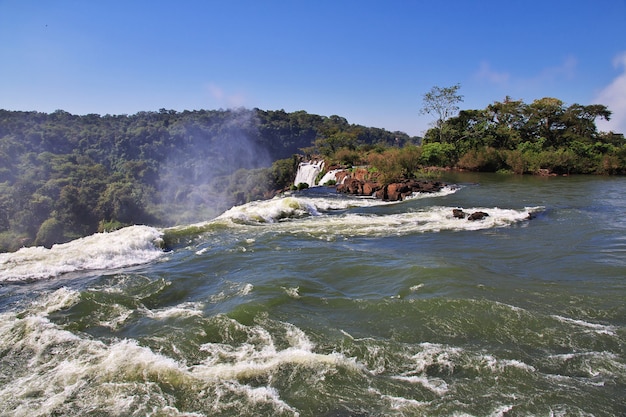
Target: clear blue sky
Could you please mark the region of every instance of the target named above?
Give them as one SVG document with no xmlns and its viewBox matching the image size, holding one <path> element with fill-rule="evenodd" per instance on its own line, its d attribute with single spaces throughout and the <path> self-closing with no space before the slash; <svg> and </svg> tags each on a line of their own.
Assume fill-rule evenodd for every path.
<svg viewBox="0 0 626 417">
<path fill-rule="evenodd" d="M 139 1 L 0 0 L 0 109 L 50 112 L 60 109 L 76 114 L 132 114 L 139 111 L 213 109 L 239 107 L 292 111 L 301 110 L 322 115 L 341 115 L 353 123 L 422 135 L 433 119 L 419 114 L 424 94 L 434 86 L 445 87 L 461 83 L 462 109 L 481 109 L 508 96 L 529 103 L 541 97 L 556 97 L 569 104 L 606 104 L 614 114 L 613 123 L 599 125 L 604 130 L 626 132 L 626 0 L 457 1 L 365 0 L 352 1 L 300 0 Z"/>
</svg>

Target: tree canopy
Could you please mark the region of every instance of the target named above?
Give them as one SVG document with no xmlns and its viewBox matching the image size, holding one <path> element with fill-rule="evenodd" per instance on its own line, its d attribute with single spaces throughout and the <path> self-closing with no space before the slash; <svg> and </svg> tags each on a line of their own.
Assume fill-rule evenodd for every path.
<svg viewBox="0 0 626 417">
<path fill-rule="evenodd" d="M 435 125 L 439 130 L 440 137 L 443 135 L 443 124 L 451 117 L 459 111 L 458 103 L 463 102 L 463 96 L 457 93 L 461 84 L 457 84 L 449 87 L 441 87 L 435 86 L 428 92 L 423 95 L 423 106 L 421 110 L 423 114 L 435 115 L 437 118 L 435 122 Z"/>
<path fill-rule="evenodd" d="M 178 111 L 162 109 L 157 112 L 142 112 L 132 115 L 74 115 L 59 109 L 51 114 L 0 110 L 0 252 L 32 244 L 50 245 L 99 231 L 109 230 L 128 224 L 151 224 L 165 226 L 211 218 L 233 205 L 269 196 L 274 189 L 286 188 L 293 179 L 297 162 L 292 156 L 317 143 L 321 150 L 347 146 L 376 145 L 386 146 L 416 140 L 403 133 L 350 124 L 343 117 L 314 115 L 306 112 L 265 111 L 258 109 Z"/>
<path fill-rule="evenodd" d="M 329 163 L 347 166 L 369 164 L 385 182 L 418 175 L 422 167 L 443 166 L 478 171 L 567 174 L 626 174 L 626 146 L 623 134 L 599 132 L 595 123 L 598 118 L 610 119 L 611 113 L 605 105 L 567 105 L 557 98 L 545 97 L 528 104 L 508 97 L 483 109 L 459 110 L 459 85 L 442 89 L 434 87 L 424 100 L 438 120 L 422 140 L 403 133 L 351 124 L 341 116 L 320 116 L 304 112 L 266 111 L 258 109 L 140 112 L 133 115 L 74 115 L 59 109 L 51 114 L 0 110 L 0 252 L 34 244 L 48 246 L 99 231 L 106 231 L 132 224 L 164 226 L 210 219 L 234 205 L 272 196 L 274 192 L 291 186 L 302 154 L 323 156 Z"/>
</svg>

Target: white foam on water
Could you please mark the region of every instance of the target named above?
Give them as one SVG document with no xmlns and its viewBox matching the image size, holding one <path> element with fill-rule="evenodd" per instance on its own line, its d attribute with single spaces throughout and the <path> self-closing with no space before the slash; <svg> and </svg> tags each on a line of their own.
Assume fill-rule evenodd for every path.
<svg viewBox="0 0 626 417">
<path fill-rule="evenodd" d="M 197 302 L 185 302 L 172 307 L 162 309 L 152 310 L 145 309 L 144 311 L 145 315 L 151 318 L 162 320 L 179 317 L 203 317 L 203 303 Z"/>
<path fill-rule="evenodd" d="M 222 220 L 227 220 L 244 223 L 273 223 L 286 218 L 295 218 L 310 215 L 320 215 L 316 207 L 306 200 L 292 197 L 286 197 L 282 198 L 275 198 L 270 200 L 256 201 L 248 203 L 244 205 L 233 207 L 216 218 L 217 221 Z"/>
<path fill-rule="evenodd" d="M 346 237 L 364 236 L 381 237 L 443 231 L 473 231 L 504 227 L 528 220 L 530 214 L 541 208 L 527 208 L 521 210 L 477 207 L 464 210 L 470 213 L 481 211 L 490 215 L 481 220 L 473 221 L 455 218 L 452 211 L 456 207 L 429 207 L 424 209 L 399 213 L 380 215 L 349 212 L 339 215 L 324 215 L 305 219 L 295 223 L 277 225 L 274 229 L 294 233 L 298 232 L 326 238 L 339 236 Z"/>
<path fill-rule="evenodd" d="M 294 219 L 312 216 L 319 216 L 325 212 L 329 212 L 354 208 L 401 204 L 402 202 L 393 202 L 372 198 L 366 198 L 343 195 L 337 195 L 333 197 L 316 197 L 282 196 L 267 200 L 260 200 L 233 207 L 222 214 L 212 221 L 194 225 L 200 228 L 205 227 L 212 222 L 232 221 L 236 223 L 253 224 L 276 223 L 286 219 Z M 457 191 L 458 187 L 447 186 L 438 192 L 432 193 L 415 193 L 412 198 L 428 198 L 439 197 L 451 194 Z"/>
<path fill-rule="evenodd" d="M 460 188 L 459 186 L 451 185 L 445 185 L 441 190 L 434 192 L 415 192 L 411 195 L 405 198 L 408 200 L 429 198 L 441 197 L 453 194 L 457 192 Z"/>
<path fill-rule="evenodd" d="M 99 325 L 105 327 L 115 330 L 119 329 L 133 314 L 134 310 L 122 305 L 116 303 L 109 306 L 110 311 L 108 311 L 106 315 L 111 317 L 109 319 L 97 321 Z"/>
<path fill-rule="evenodd" d="M 609 379 L 626 374 L 626 365 L 621 361 L 619 356 L 613 353 L 604 351 L 601 352 L 593 351 L 587 352 L 578 352 L 572 353 L 551 355 L 547 357 L 547 361 L 551 366 L 555 366 L 559 369 L 563 368 L 568 369 L 567 373 L 571 373 L 578 381 L 582 381 L 580 375 L 584 375 L 587 380 L 583 381 L 589 385 L 604 386 L 605 379 Z M 553 374 L 552 377 L 566 379 L 572 378 L 573 376 Z"/>
<path fill-rule="evenodd" d="M 428 404 L 427 403 L 418 401 L 413 399 L 409 399 L 402 397 L 396 397 L 387 395 L 383 395 L 381 398 L 388 400 L 390 403 L 390 407 L 395 410 L 403 410 L 407 408 L 420 408 Z"/>
<path fill-rule="evenodd" d="M 13 253 L 0 254 L 0 282 L 37 280 L 54 277 L 66 273 L 91 270 L 106 270 L 126 267 L 146 263 L 158 258 L 164 253 L 159 247 L 161 243 L 162 233 L 157 229 L 146 226 L 131 226 L 109 233 L 99 233 L 62 244 L 55 245 L 48 249 L 41 247 L 35 247 L 23 248 Z"/>
<path fill-rule="evenodd" d="M 80 292 L 63 287 L 51 293 L 42 294 L 42 296 L 31 303 L 29 310 L 33 311 L 38 315 L 46 315 L 75 305 L 80 299 Z"/>
<path fill-rule="evenodd" d="M 296 347 L 291 347 L 281 350 L 277 350 L 271 347 L 267 347 L 257 350 L 252 346 L 244 344 L 235 349 L 203 346 L 204 350 L 211 350 L 219 356 L 230 356 L 235 359 L 230 363 L 209 361 L 204 364 L 193 366 L 193 374 L 201 379 L 234 380 L 257 377 L 270 374 L 282 366 L 287 365 L 297 365 L 311 368 L 343 366 L 354 367 L 353 363 L 342 355 L 337 353 L 327 354 L 319 354 Z"/>
<path fill-rule="evenodd" d="M 408 382 L 412 384 L 418 384 L 439 396 L 445 395 L 449 390 L 448 384 L 442 379 L 438 378 L 429 378 L 423 375 L 413 375 L 411 376 L 393 376 L 392 378 L 394 379 Z"/>
<path fill-rule="evenodd" d="M 506 416 L 508 412 L 515 408 L 511 405 L 501 405 L 496 407 L 491 413 L 486 415 L 488 417 L 502 417 Z M 463 412 L 453 412 L 451 417 L 478 417 L 478 416 L 471 414 Z"/>
<path fill-rule="evenodd" d="M 552 317 L 562 322 L 567 323 L 598 334 L 604 334 L 612 336 L 616 336 L 617 329 L 615 326 L 605 325 L 597 323 L 592 323 L 581 320 L 573 319 L 557 315 L 553 315 Z"/>
<path fill-rule="evenodd" d="M 206 417 L 206 414 L 199 413 L 193 412 L 183 412 L 179 411 L 176 407 L 170 406 L 165 406 L 159 409 L 155 409 L 151 412 L 146 412 L 146 417 L 150 417 L 155 416 L 160 417 L 164 416 L 179 417 L 177 416 L 184 417 Z"/>
<path fill-rule="evenodd" d="M 491 355 L 481 355 L 479 358 L 479 362 L 480 366 L 483 366 L 493 372 L 502 372 L 508 367 L 514 368 L 529 372 L 531 373 L 536 372 L 536 368 L 522 361 L 513 359 L 498 359 Z"/>
<path fill-rule="evenodd" d="M 299 287 L 291 287 L 289 288 L 285 287 L 281 287 L 289 297 L 296 299 L 300 299 L 301 297 L 301 295 L 299 293 Z"/>
<path fill-rule="evenodd" d="M 239 377 L 272 371 L 284 364 L 290 364 L 314 367 L 333 366 L 338 362 L 349 365 L 350 361 L 338 355 L 313 354 L 314 345 L 300 329 L 284 322 L 283 337 L 291 345 L 285 349 L 275 349 L 272 335 L 260 326 L 249 327 L 250 341 L 240 346 L 219 345 L 215 350 L 225 354 L 221 357 L 210 357 L 206 363 L 191 367 L 129 339 L 101 341 L 66 330 L 49 320 L 46 314 L 75 305 L 78 293 L 65 288 L 43 296 L 24 311 L 0 313 L 0 350 L 3 354 L 3 364 L 16 363 L 21 366 L 5 369 L 0 388 L 0 415 L 30 416 L 64 415 L 93 412 L 109 415 L 206 415 L 179 411 L 176 407 L 176 399 L 168 393 L 169 389 L 188 391 L 208 401 L 215 412 L 231 409 L 233 400 L 239 403 L 238 411 L 270 406 L 277 415 L 298 415 L 297 411 L 280 398 L 279 390 L 269 386 L 254 387 L 237 381 Z M 191 303 L 152 312 L 155 318 L 192 314 L 200 306 Z M 247 329 L 233 320 L 228 323 Z M 220 391 L 226 394 L 224 398 L 219 397 Z"/>
<path fill-rule="evenodd" d="M 120 340 L 108 344 L 64 330 L 41 315 L 6 313 L 0 316 L 0 348 L 6 360 L 18 360 L 28 368 L 9 370 L 11 381 L 0 386 L 0 415 L 32 416 L 62 414 L 72 407 L 77 407 L 83 411 L 94 409 L 103 410 L 113 415 L 129 415 L 143 407 L 142 396 L 154 398 L 160 403 L 167 403 L 156 383 L 179 385 L 182 381 L 192 379 L 185 367 L 174 360 L 154 352 L 132 340 Z"/>
<path fill-rule="evenodd" d="M 513 405 L 504 405 L 497 407 L 490 415 L 490 416 L 495 417 L 502 417 L 507 415 L 507 413 L 513 409 Z"/>
<path fill-rule="evenodd" d="M 412 412 L 417 411 L 414 409 L 422 408 L 430 404 L 427 402 L 419 401 L 411 398 L 407 398 L 403 397 L 384 394 L 377 389 L 370 387 L 368 389 L 368 393 L 378 396 L 382 400 L 388 403 L 390 408 L 397 411 L 412 410 Z"/>
<path fill-rule="evenodd" d="M 285 338 L 289 346 L 282 349 L 276 347 L 273 337 L 267 330 L 259 326 L 246 327 L 236 322 L 231 323 L 241 330 L 248 332 L 248 341 L 237 346 L 218 343 L 208 343 L 201 346 L 201 350 L 208 353 L 207 358 L 200 364 L 193 367 L 192 372 L 197 378 L 215 380 L 236 380 L 268 375 L 282 366 L 287 365 L 302 366 L 315 369 L 333 369 L 339 366 L 355 369 L 361 369 L 354 360 L 350 359 L 339 353 L 321 354 L 313 352 L 315 345 L 299 328 L 287 323 L 281 323 L 285 331 Z"/>
<path fill-rule="evenodd" d="M 245 296 L 249 294 L 253 291 L 254 287 L 251 283 L 226 282 L 227 289 L 221 291 L 217 293 L 211 294 L 209 298 L 211 302 L 215 303 L 220 302 L 232 297 Z"/>
<path fill-rule="evenodd" d="M 247 399 L 249 403 L 256 405 L 263 404 L 268 404 L 272 406 L 273 415 L 283 415 L 284 413 L 296 417 L 300 415 L 298 411 L 281 399 L 279 393 L 275 388 L 263 386 L 259 387 L 252 387 L 246 384 L 240 384 L 235 381 L 223 381 L 221 385 L 231 393 L 235 393 L 243 396 Z M 237 414 L 245 414 L 247 407 L 241 404 L 237 404 Z M 221 408 L 218 401 L 215 407 L 217 409 Z M 232 408 L 233 404 L 228 404 Z M 222 395 L 219 393 L 218 398 Z"/>
</svg>

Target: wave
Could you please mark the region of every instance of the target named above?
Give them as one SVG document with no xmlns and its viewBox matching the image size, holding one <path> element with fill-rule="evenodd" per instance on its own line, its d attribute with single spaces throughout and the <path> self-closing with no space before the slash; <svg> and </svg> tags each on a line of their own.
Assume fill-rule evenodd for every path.
<svg viewBox="0 0 626 417">
<path fill-rule="evenodd" d="M 253 202 L 231 208 L 216 218 L 205 222 L 159 230 L 148 226 L 132 226 L 108 233 L 100 233 L 47 249 L 42 247 L 24 248 L 12 254 L 0 254 L 0 282 L 25 281 L 39 280 L 73 272 L 114 269 L 147 263 L 161 256 L 165 249 L 172 249 L 210 233 L 223 233 L 234 230 L 242 231 L 251 236 L 269 231 L 280 233 L 301 233 L 314 237 L 328 240 L 351 237 L 379 237 L 451 230 L 476 230 L 507 226 L 526 219 L 542 207 L 531 207 L 520 210 L 483 207 L 464 208 L 465 212 L 482 211 L 490 215 L 479 222 L 454 218 L 453 211 L 456 207 L 439 206 L 420 208 L 409 200 L 404 202 L 387 202 L 371 198 L 357 198 L 330 194 L 326 196 L 307 197 L 289 196 Z M 455 192 L 459 188 L 447 187 L 437 193 L 417 195 L 412 199 L 432 198 L 445 196 Z M 395 207 L 388 211 L 385 207 Z"/>
<path fill-rule="evenodd" d="M 79 311 L 99 320 L 114 321 L 117 314 L 126 321 L 126 313 L 102 307 L 118 304 L 119 300 L 111 299 L 89 312 L 84 308 L 93 298 L 73 289 L 62 288 L 39 296 L 20 311 L 0 313 L 0 348 L 4 375 L 0 383 L 0 415 L 75 415 L 89 413 L 107 415 L 303 415 L 480 415 L 503 416 L 509 413 L 525 415 L 547 415 L 545 405 L 563 407 L 564 415 L 584 415 L 582 408 L 598 410 L 598 404 L 585 404 L 594 396 L 609 398 L 611 392 L 598 396 L 598 389 L 614 390 L 616 399 L 608 404 L 603 416 L 622 409 L 619 396 L 625 373 L 623 359 L 618 352 L 563 349 L 561 337 L 551 346 L 536 356 L 518 353 L 504 339 L 496 338 L 504 348 L 486 349 L 473 343 L 458 344 L 459 336 L 453 344 L 393 337 L 387 340 L 376 336 L 354 337 L 340 327 L 324 335 L 266 314 L 259 314 L 247 325 L 228 315 L 204 316 L 204 302 L 185 302 L 166 306 L 140 306 L 122 327 L 137 330 L 142 326 L 153 327 L 149 337 L 120 339 L 124 332 L 98 339 L 67 322 L 62 317 Z M 518 307 L 496 304 L 505 311 L 520 313 Z M 571 397 L 574 401 L 559 406 L 558 400 Z M 121 288 L 128 288 L 128 283 L 118 279 Z M 455 305 L 446 304 L 446 310 L 454 310 Z M 255 290 L 244 284 L 245 292 Z M 481 301 L 485 308 L 493 304 Z M 484 336 L 472 334 L 472 340 Z"/>
<path fill-rule="evenodd" d="M 326 239 L 357 237 L 383 237 L 408 235 L 418 233 L 450 231 L 472 231 L 495 228 L 504 227 L 528 220 L 533 213 L 543 209 L 539 207 L 530 207 L 519 210 L 509 209 L 478 207 L 464 209 L 469 212 L 482 211 L 490 215 L 479 221 L 473 221 L 455 218 L 453 214 L 454 207 L 438 206 L 399 213 L 382 215 L 375 213 L 348 212 L 338 216 L 324 216 L 310 219 L 289 226 L 289 232 L 294 233 L 306 233 L 311 236 Z M 286 229 L 285 225 L 279 225 L 274 230 Z"/>
<path fill-rule="evenodd" d="M 286 368 L 309 370 L 320 377 L 339 368 L 352 372 L 361 372 L 354 360 L 337 353 L 315 353 L 315 345 L 303 331 L 288 323 L 269 320 L 248 327 L 226 317 L 198 318 L 200 326 L 215 326 L 223 332 L 225 340 L 201 344 L 195 354 L 205 359 L 188 365 L 184 359 L 177 359 L 160 350 L 130 339 L 96 340 L 79 332 L 75 333 L 52 321 L 48 315 L 73 307 L 79 308 L 81 296 L 78 291 L 62 288 L 51 293 L 43 295 L 22 312 L 0 313 L 0 346 L 4 363 L 29 364 L 2 368 L 6 373 L 0 384 L 0 415 L 83 415 L 86 410 L 105 415 L 154 415 L 157 410 L 168 415 L 216 415 L 221 413 L 243 415 L 298 415 L 298 411 L 281 398 L 281 390 L 271 384 L 251 384 L 250 380 L 268 378 Z M 194 314 L 198 306 L 184 304 L 171 309 L 158 310 L 152 314 L 147 310 L 138 311 L 148 317 L 164 322 L 180 315 Z M 190 400 L 199 414 L 180 411 L 175 406 L 189 407 Z M 243 337 L 240 344 L 231 340 L 231 335 Z M 184 343 L 180 340 L 172 339 L 171 344 Z"/>
<path fill-rule="evenodd" d="M 0 254 L 0 282 L 27 281 L 38 280 L 78 271 L 116 269 L 146 263 L 158 258 L 164 253 L 161 248 L 163 243 L 162 232 L 155 228 L 144 226 L 131 226 L 109 233 L 99 233 L 72 241 L 67 243 L 54 245 L 49 249 L 42 247 L 23 248 L 13 253 Z"/>
</svg>

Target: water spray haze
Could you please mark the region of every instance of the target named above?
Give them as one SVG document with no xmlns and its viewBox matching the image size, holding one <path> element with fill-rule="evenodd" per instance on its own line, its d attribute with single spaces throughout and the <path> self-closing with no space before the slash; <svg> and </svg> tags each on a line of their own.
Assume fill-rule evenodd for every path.
<svg viewBox="0 0 626 417">
<path fill-rule="evenodd" d="M 259 123 L 253 110 L 237 109 L 197 113 L 196 117 L 185 118 L 185 122 L 174 127 L 176 134 L 175 144 L 161 168 L 159 184 L 159 191 L 161 203 L 166 211 L 163 215 L 171 223 L 176 224 L 208 220 L 218 215 L 238 202 L 238 194 L 245 190 L 246 183 L 236 182 L 232 175 L 240 169 L 249 170 L 268 166 L 272 163 L 269 153 L 259 142 Z"/>
</svg>

